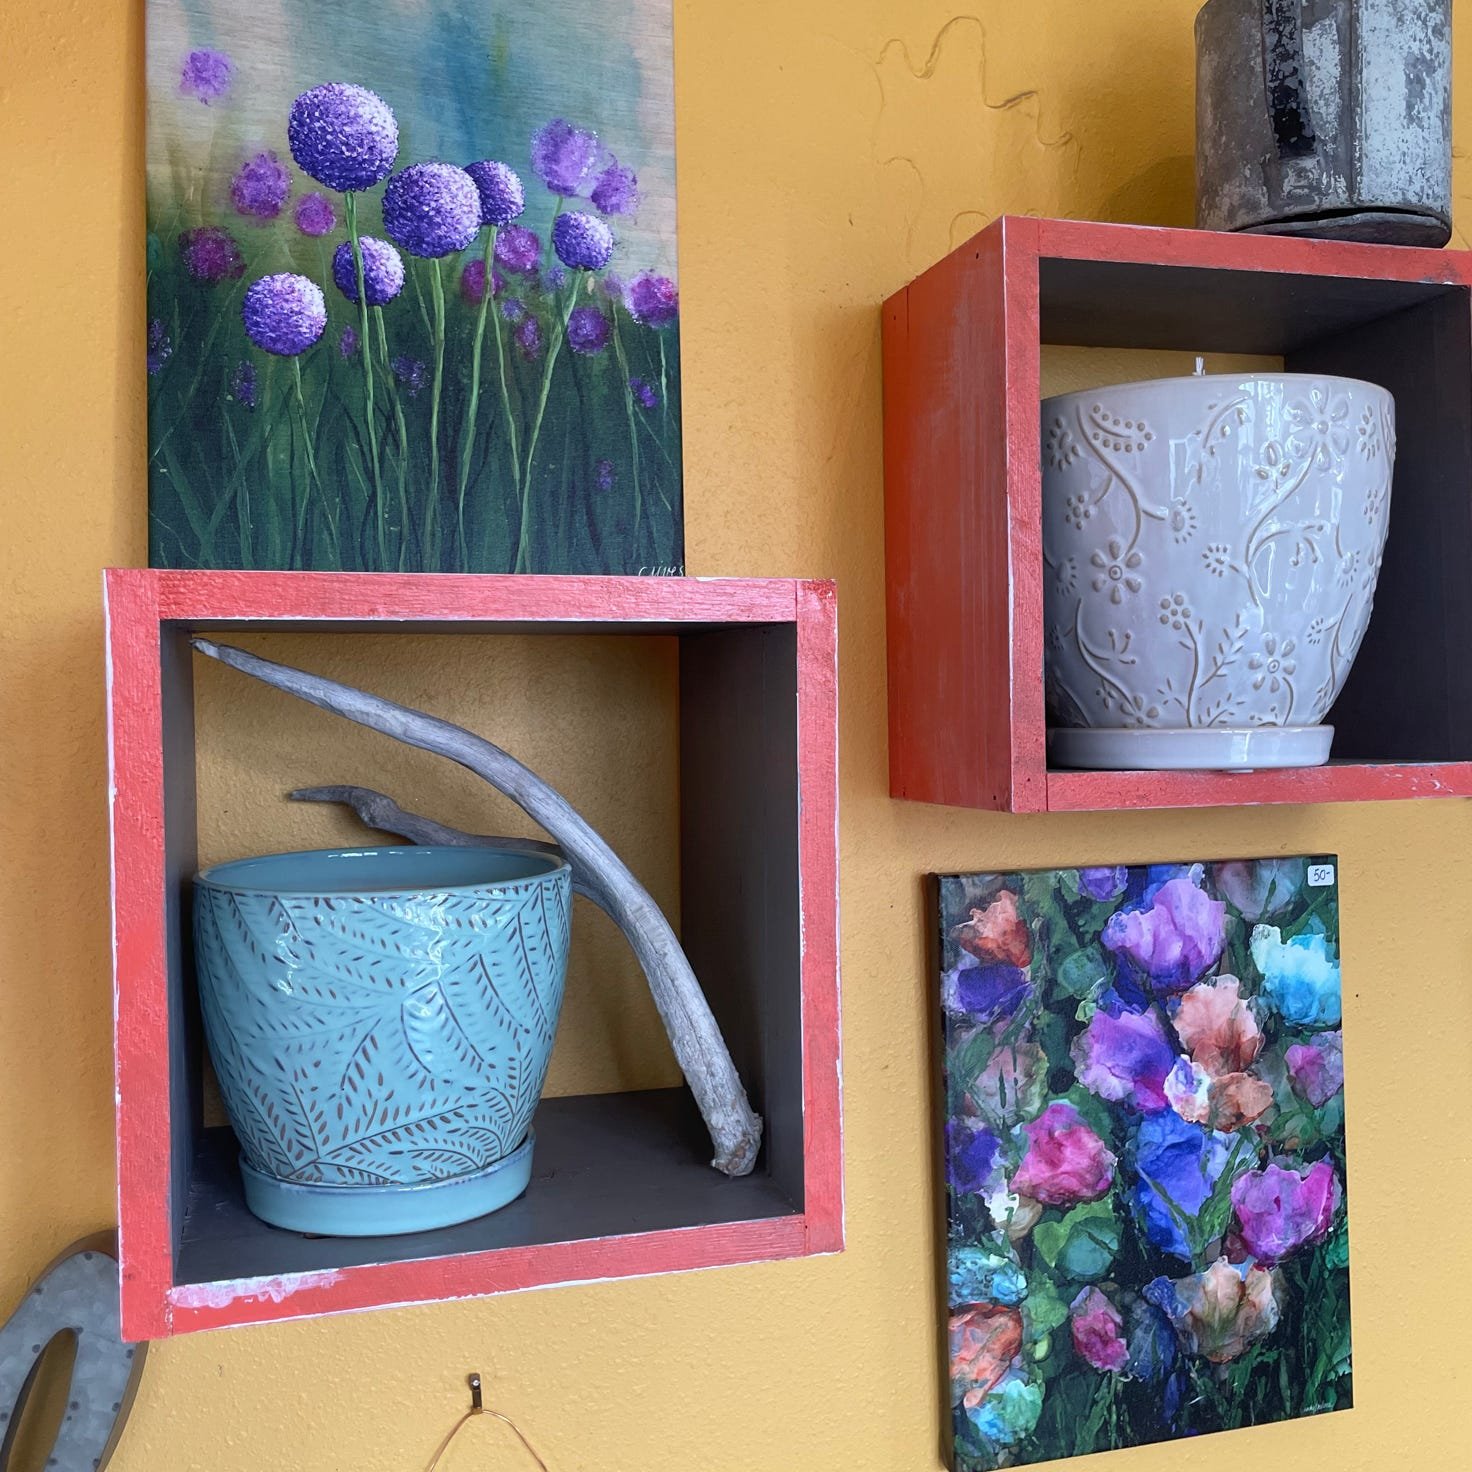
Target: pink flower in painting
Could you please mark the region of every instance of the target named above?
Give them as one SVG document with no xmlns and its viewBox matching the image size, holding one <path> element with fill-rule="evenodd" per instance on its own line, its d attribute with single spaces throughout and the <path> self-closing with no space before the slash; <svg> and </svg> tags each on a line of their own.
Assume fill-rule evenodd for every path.
<svg viewBox="0 0 1472 1472">
<path fill-rule="evenodd" d="M 1031 937 L 1025 921 L 1020 917 L 1016 893 L 1004 889 L 999 892 L 995 900 L 984 909 L 972 909 L 968 921 L 957 927 L 953 937 L 962 948 L 983 962 L 998 962 L 1025 969 L 1031 962 Z"/>
<path fill-rule="evenodd" d="M 1281 1262 L 1303 1246 L 1322 1239 L 1329 1231 L 1342 1197 L 1340 1183 L 1329 1161 L 1321 1159 L 1302 1173 L 1270 1162 L 1262 1171 L 1248 1171 L 1232 1184 L 1231 1200 L 1239 1225 L 1238 1235 L 1245 1252 L 1258 1261 L 1270 1264 Z"/>
<path fill-rule="evenodd" d="M 1309 1043 L 1290 1045 L 1286 1051 L 1286 1061 L 1293 1089 L 1316 1109 L 1321 1108 L 1342 1089 L 1344 1079 L 1342 1041 L 1342 1031 L 1318 1033 Z"/>
<path fill-rule="evenodd" d="M 1028 1143 L 1022 1162 L 1011 1182 L 1012 1191 L 1051 1205 L 1067 1205 L 1100 1199 L 1110 1188 L 1117 1160 L 1097 1134 L 1082 1120 L 1074 1106 L 1063 1101 L 1050 1104 L 1037 1119 L 1021 1127 Z"/>
<path fill-rule="evenodd" d="M 1175 1030 L 1193 1060 L 1209 1074 L 1217 1076 L 1244 1071 L 1255 1061 L 1263 1046 L 1263 1036 L 1250 1004 L 1241 997 L 1238 978 L 1222 974 L 1215 981 L 1199 983 L 1184 994 L 1174 1017 Z"/>
<path fill-rule="evenodd" d="M 1075 1349 L 1088 1364 L 1101 1371 L 1120 1372 L 1126 1368 L 1129 1356 L 1128 1346 L 1122 1332 L 1124 1318 L 1107 1296 L 1098 1287 L 1089 1287 L 1082 1291 L 1071 1303 L 1071 1334 Z"/>
<path fill-rule="evenodd" d="M 1159 887 L 1148 909 L 1119 911 L 1109 918 L 1101 935 L 1103 946 L 1126 957 L 1161 991 L 1182 991 L 1194 984 L 1220 959 L 1225 941 L 1225 903 L 1210 898 L 1190 877 L 1175 877 Z"/>
</svg>

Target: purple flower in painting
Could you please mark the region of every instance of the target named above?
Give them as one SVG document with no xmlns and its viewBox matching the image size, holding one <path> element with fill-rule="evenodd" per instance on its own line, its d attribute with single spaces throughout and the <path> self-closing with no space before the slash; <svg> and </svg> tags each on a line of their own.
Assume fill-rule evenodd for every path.
<svg viewBox="0 0 1472 1472">
<path fill-rule="evenodd" d="M 541 355 L 543 344 L 542 333 L 536 317 L 527 316 L 515 330 L 514 339 L 518 348 L 529 359 L 534 359 Z"/>
<path fill-rule="evenodd" d="M 1184 1121 L 1171 1110 L 1148 1115 L 1141 1121 L 1131 1147 L 1131 1163 L 1138 1177 L 1128 1196 L 1145 1236 L 1153 1245 L 1188 1262 L 1193 1258 L 1182 1220 L 1191 1221 L 1198 1217 L 1226 1166 L 1234 1146 L 1234 1137 Z"/>
<path fill-rule="evenodd" d="M 615 482 L 614 467 L 612 462 L 607 459 L 600 459 L 596 465 L 596 475 L 598 488 L 603 491 L 608 491 L 612 489 Z"/>
<path fill-rule="evenodd" d="M 1123 1333 L 1123 1316 L 1103 1291 L 1091 1286 L 1081 1291 L 1071 1303 L 1071 1336 L 1075 1350 L 1089 1365 L 1100 1371 L 1121 1372 L 1128 1366 L 1130 1350 Z"/>
<path fill-rule="evenodd" d="M 1342 1033 L 1337 1031 L 1319 1033 L 1307 1043 L 1289 1045 L 1285 1055 L 1289 1078 L 1293 1089 L 1315 1108 L 1321 1108 L 1342 1089 L 1344 1079 L 1342 1041 Z"/>
<path fill-rule="evenodd" d="M 1080 891 L 1089 898 L 1101 903 L 1113 901 L 1123 894 L 1128 884 L 1128 868 L 1121 867 L 1103 867 L 1081 868 L 1078 873 Z"/>
<path fill-rule="evenodd" d="M 232 179 L 230 190 L 231 198 L 238 213 L 262 220 L 274 219 L 279 215 L 290 191 L 290 175 L 274 151 L 264 150 L 243 162 Z"/>
<path fill-rule="evenodd" d="M 205 226 L 184 230 L 179 237 L 179 247 L 186 271 L 193 280 L 212 285 L 228 279 L 238 279 L 244 274 L 245 263 L 234 237 L 220 226 Z"/>
<path fill-rule="evenodd" d="M 524 187 L 519 176 L 506 164 L 491 160 L 484 160 L 467 165 L 465 171 L 474 182 L 480 197 L 482 224 L 498 227 L 506 225 L 521 215 L 525 207 Z"/>
<path fill-rule="evenodd" d="M 1123 1101 L 1146 1114 L 1166 1109 L 1165 1081 L 1176 1061 L 1176 1053 L 1154 1008 L 1141 1012 L 1124 1010 L 1114 1013 L 1102 1007 L 1094 1012 L 1083 1032 L 1073 1041 L 1072 1055 L 1079 1083 L 1101 1098 L 1113 1102 Z"/>
<path fill-rule="evenodd" d="M 602 352 L 608 344 L 611 334 L 609 319 L 596 306 L 583 306 L 574 309 L 570 314 L 567 325 L 567 338 L 569 347 L 575 352 L 586 355 L 594 355 Z"/>
<path fill-rule="evenodd" d="M 309 237 L 320 238 L 332 232 L 337 224 L 336 212 L 327 197 L 319 192 L 313 191 L 301 197 L 295 207 L 294 216 L 297 229 Z"/>
<path fill-rule="evenodd" d="M 495 250 L 495 261 L 509 272 L 520 274 L 532 274 L 537 270 L 541 255 L 541 243 L 538 236 L 532 231 L 523 227 L 512 225 L 498 232 Z"/>
<path fill-rule="evenodd" d="M 294 273 L 279 273 L 260 278 L 247 289 L 242 305 L 242 317 L 247 335 L 256 346 L 278 356 L 295 356 L 315 344 L 325 330 L 327 315 L 322 290 L 310 279 Z"/>
<path fill-rule="evenodd" d="M 380 307 L 393 300 L 402 289 L 405 281 L 405 267 L 399 252 L 389 243 L 374 237 L 364 236 L 359 242 L 367 302 L 369 306 Z M 347 300 L 356 304 L 358 300 L 356 267 L 350 242 L 344 241 L 334 251 L 332 266 L 333 280 Z"/>
<path fill-rule="evenodd" d="M 231 397 L 248 410 L 254 410 L 257 404 L 257 375 L 254 365 L 246 359 L 238 364 L 231 381 Z"/>
<path fill-rule="evenodd" d="M 564 119 L 558 118 L 550 121 L 535 133 L 531 141 L 531 156 L 533 169 L 551 191 L 565 197 L 579 194 L 596 161 L 598 141 L 595 133 L 577 128 Z"/>
<path fill-rule="evenodd" d="M 459 285 L 461 297 L 468 305 L 479 306 L 485 296 L 485 261 L 479 257 L 467 262 L 462 270 Z M 504 288 L 505 280 L 500 271 L 492 267 L 492 297 L 498 296 Z"/>
<path fill-rule="evenodd" d="M 411 165 L 390 178 L 381 203 L 385 231 L 400 247 L 421 258 L 436 259 L 468 247 L 480 228 L 481 202 L 476 186 L 465 170 L 447 163 L 430 162 Z"/>
<path fill-rule="evenodd" d="M 1259 1262 L 1270 1265 L 1283 1261 L 1304 1245 L 1321 1240 L 1329 1231 L 1343 1195 L 1331 1162 L 1322 1159 L 1302 1172 L 1271 1163 L 1262 1170 L 1247 1171 L 1232 1184 L 1231 1200 L 1239 1225 L 1239 1238 L 1246 1253 Z"/>
<path fill-rule="evenodd" d="M 1188 989 L 1219 961 L 1225 942 L 1225 903 L 1210 898 L 1190 877 L 1174 877 L 1160 886 L 1147 909 L 1123 910 L 1110 917 L 1101 935 L 1104 947 L 1127 958 L 1159 991 L 1176 992 Z"/>
<path fill-rule="evenodd" d="M 657 391 L 641 377 L 636 375 L 629 378 L 629 388 L 635 398 L 645 409 L 652 410 L 659 406 L 659 397 Z"/>
<path fill-rule="evenodd" d="M 291 106 L 287 132 L 291 153 L 300 168 L 318 182 L 340 192 L 368 189 L 379 182 L 391 172 L 398 153 L 398 124 L 391 109 L 378 94 L 355 84 L 336 82 L 319 85 L 299 95 Z"/>
<path fill-rule="evenodd" d="M 158 374 L 172 354 L 172 344 L 162 319 L 153 319 L 148 323 L 146 361 L 148 374 L 152 376 Z"/>
<path fill-rule="evenodd" d="M 507 322 L 514 323 L 519 322 L 525 314 L 525 306 L 518 298 L 506 298 L 501 301 L 500 307 L 501 315 Z"/>
<path fill-rule="evenodd" d="M 1000 1151 L 1000 1141 L 981 1121 L 967 1117 L 955 1117 L 947 1122 L 946 1152 L 948 1177 L 953 1190 L 964 1193 L 982 1191 L 992 1176 Z"/>
<path fill-rule="evenodd" d="M 1036 1119 L 1020 1127 L 1028 1142 L 1021 1164 L 1009 1183 L 1011 1191 L 1056 1207 L 1097 1200 L 1107 1193 L 1113 1182 L 1116 1157 L 1070 1102 L 1056 1101 L 1048 1105 Z"/>
<path fill-rule="evenodd" d="M 425 385 L 427 378 L 427 367 L 422 361 L 407 355 L 397 355 L 391 361 L 391 369 L 396 380 L 404 387 L 411 398 L 416 397 Z"/>
<path fill-rule="evenodd" d="M 344 359 L 350 358 L 357 352 L 359 345 L 359 333 L 351 326 L 344 326 L 339 336 L 338 349 L 340 356 Z"/>
<path fill-rule="evenodd" d="M 1027 974 L 1016 966 L 1004 963 L 981 963 L 969 956 L 964 956 L 960 965 L 943 973 L 942 994 L 947 1010 L 965 1015 L 980 1023 L 987 1023 L 1013 1015 L 1030 990 Z"/>
<path fill-rule="evenodd" d="M 568 268 L 595 271 L 607 266 L 614 249 L 614 238 L 606 224 L 596 216 L 580 211 L 568 211 L 558 216 L 553 225 L 552 239 L 556 255 Z"/>
<path fill-rule="evenodd" d="M 678 293 L 675 283 L 668 277 L 650 272 L 640 272 L 629 282 L 625 295 L 625 305 L 631 316 L 642 325 L 657 329 L 668 326 L 676 320 L 679 304 Z"/>
<path fill-rule="evenodd" d="M 552 264 L 542 275 L 540 284 L 544 293 L 554 297 L 567 284 L 568 274 L 566 268 L 559 264 Z"/>
<path fill-rule="evenodd" d="M 201 49 L 188 52 L 182 65 L 179 89 L 181 95 L 192 97 L 206 105 L 224 98 L 230 90 L 234 69 L 230 58 L 223 53 L 207 49 Z"/>
<path fill-rule="evenodd" d="M 597 178 L 590 194 L 591 203 L 604 215 L 622 215 L 635 213 L 639 200 L 637 179 L 633 170 L 620 165 L 616 159 L 610 159 Z"/>
</svg>

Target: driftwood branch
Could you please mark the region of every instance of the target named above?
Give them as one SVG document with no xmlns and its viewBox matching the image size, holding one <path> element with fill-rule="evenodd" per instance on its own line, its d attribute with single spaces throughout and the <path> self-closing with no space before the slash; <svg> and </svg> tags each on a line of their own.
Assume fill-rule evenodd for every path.
<svg viewBox="0 0 1472 1472">
<path fill-rule="evenodd" d="M 715 1146 L 714 1168 L 738 1177 L 753 1168 L 761 1140 L 761 1120 L 752 1110 L 717 1023 L 679 943 L 658 905 L 614 852 L 559 793 L 518 760 L 490 742 L 448 722 L 338 683 L 197 636 L 192 642 L 201 653 L 329 711 L 409 745 L 441 755 L 467 768 L 511 799 L 554 838 L 576 874 L 602 894 L 593 894 L 623 931 L 646 974 L 656 1006 Z"/>
</svg>

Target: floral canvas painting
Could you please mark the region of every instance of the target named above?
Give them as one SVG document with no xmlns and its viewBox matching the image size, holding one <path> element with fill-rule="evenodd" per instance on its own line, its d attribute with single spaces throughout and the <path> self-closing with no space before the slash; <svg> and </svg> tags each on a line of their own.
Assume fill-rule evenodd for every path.
<svg viewBox="0 0 1472 1472">
<path fill-rule="evenodd" d="M 940 879 L 949 1363 L 955 1466 L 971 1472 L 1231 1429 L 1345 1408 L 1352 1402 L 1336 861 L 1321 857 L 949 876 Z"/>
<path fill-rule="evenodd" d="M 479 0 L 286 0 L 266 7 L 227 0 L 147 0 L 149 553 L 153 566 L 561 573 L 680 573 L 683 563 L 678 275 L 676 271 L 671 0 L 549 0 L 536 6 Z"/>
</svg>

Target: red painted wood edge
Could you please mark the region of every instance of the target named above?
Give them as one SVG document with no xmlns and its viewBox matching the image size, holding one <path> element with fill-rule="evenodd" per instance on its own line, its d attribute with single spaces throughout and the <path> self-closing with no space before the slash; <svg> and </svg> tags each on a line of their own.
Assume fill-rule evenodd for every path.
<svg viewBox="0 0 1472 1472">
<path fill-rule="evenodd" d="M 1049 811 L 1083 811 L 1225 805 L 1312 804 L 1374 800 L 1472 796 L 1472 762 L 1436 764 L 1334 764 L 1322 767 L 1242 772 L 1108 772 L 1050 771 L 1048 778 Z"/>
<path fill-rule="evenodd" d="M 801 961 L 804 1113 L 804 1207 L 809 1231 L 807 1252 L 841 1251 L 844 1239 L 841 1097 L 841 1046 L 838 913 L 837 664 L 837 615 L 834 583 L 814 581 L 800 585 L 797 596 L 797 670 L 800 849 L 799 873 L 802 935 Z"/>
<path fill-rule="evenodd" d="M 809 1227 L 803 1215 L 415 1260 L 372 1264 L 325 1271 L 174 1287 L 167 1292 L 164 1335 L 392 1306 L 451 1300 L 526 1289 L 793 1258 L 824 1249 L 809 1246 Z"/>
<path fill-rule="evenodd" d="M 156 582 L 109 572 L 104 586 L 107 657 L 114 991 L 114 1033 L 119 1256 L 125 1324 L 130 1339 L 150 1338 L 165 1332 L 164 1299 L 173 1281 L 170 1172 L 170 1120 L 161 679 Z"/>
<path fill-rule="evenodd" d="M 1048 258 L 1333 276 L 1460 285 L 1472 284 L 1472 252 L 1317 240 L 1279 236 L 1226 233 L 1201 230 L 1050 219 L 1028 220 L 1037 229 L 1037 255 Z M 1019 222 L 1019 217 L 1003 217 L 1003 227 Z"/>
</svg>

